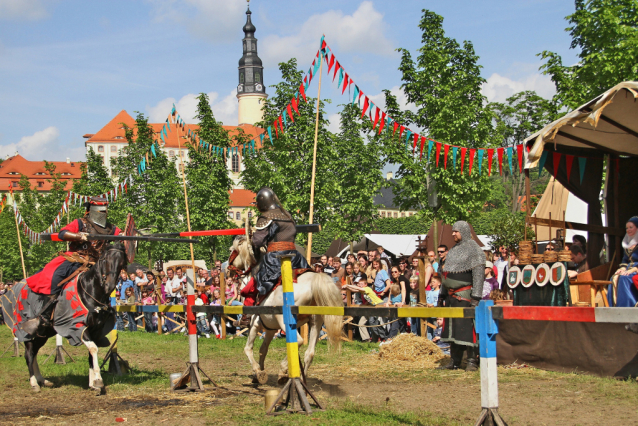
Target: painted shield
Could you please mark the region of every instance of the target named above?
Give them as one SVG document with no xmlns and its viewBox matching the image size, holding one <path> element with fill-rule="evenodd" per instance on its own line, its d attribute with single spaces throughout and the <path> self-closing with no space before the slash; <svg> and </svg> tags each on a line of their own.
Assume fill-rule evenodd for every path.
<svg viewBox="0 0 638 426">
<path fill-rule="evenodd" d="M 550 269 L 548 265 L 544 263 L 541 263 L 536 269 L 536 275 L 535 273 L 536 284 L 541 287 L 545 286 L 549 280 L 550 278 Z"/>
<path fill-rule="evenodd" d="M 522 269 L 521 283 L 525 288 L 529 288 L 534 282 L 535 278 L 535 273 L 536 271 L 534 266 L 532 265 L 527 265 Z"/>
<path fill-rule="evenodd" d="M 521 281 L 521 269 L 516 266 L 512 266 L 508 272 L 507 281 L 508 286 L 513 289 L 517 287 Z"/>
<path fill-rule="evenodd" d="M 561 262 L 557 262 L 552 265 L 550 272 L 550 283 L 554 286 L 558 286 L 562 284 L 565 278 L 566 272 L 565 264 Z"/>
</svg>

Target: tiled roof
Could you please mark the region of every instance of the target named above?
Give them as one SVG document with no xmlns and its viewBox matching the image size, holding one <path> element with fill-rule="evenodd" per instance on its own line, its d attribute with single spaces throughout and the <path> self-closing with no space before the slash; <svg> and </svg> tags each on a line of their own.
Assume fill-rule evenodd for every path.
<svg viewBox="0 0 638 426">
<path fill-rule="evenodd" d="M 85 137 L 89 137 L 86 143 L 97 143 L 101 142 L 108 143 L 127 143 L 125 136 L 124 124 L 131 128 L 135 127 L 135 119 L 123 110 L 114 117 L 114 118 L 95 134 L 86 134 Z M 237 126 L 222 126 L 229 131 L 231 136 L 238 132 L 238 128 L 243 130 L 249 139 L 257 138 L 256 148 L 261 146 L 258 136 L 265 131 L 250 124 L 244 124 Z M 170 124 L 170 130 L 167 134 L 166 142 L 163 147 L 168 148 L 178 148 L 179 144 L 177 138 L 178 133 L 176 124 Z M 158 136 L 165 123 L 149 123 Z M 199 125 L 195 124 L 186 124 L 186 128 L 194 132 L 199 129 Z M 182 138 L 181 146 L 183 147 L 186 140 L 185 134 L 187 130 L 180 129 L 179 132 Z"/>
<path fill-rule="evenodd" d="M 230 200 L 229 207 L 250 207 L 255 200 L 256 194 L 250 190 L 242 189 L 235 189 L 230 191 Z"/>
<path fill-rule="evenodd" d="M 29 179 L 31 185 L 36 187 L 40 191 L 51 191 L 51 184 L 47 181 L 50 177 L 46 171 L 44 161 L 30 161 L 19 155 L 16 155 L 3 161 L 0 165 L 0 191 L 7 191 L 9 186 L 12 182 L 19 181 L 22 175 L 26 175 Z M 56 167 L 56 172 L 62 174 L 61 180 L 79 179 L 81 176 L 81 162 L 52 162 Z M 68 191 L 71 187 L 69 182 L 66 188 Z M 38 182 L 43 182 L 43 186 L 38 186 Z"/>
</svg>

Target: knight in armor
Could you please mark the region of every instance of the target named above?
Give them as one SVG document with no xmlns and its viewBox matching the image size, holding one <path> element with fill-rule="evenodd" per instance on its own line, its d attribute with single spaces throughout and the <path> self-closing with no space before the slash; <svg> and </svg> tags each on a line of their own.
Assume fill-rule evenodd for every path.
<svg viewBox="0 0 638 426">
<path fill-rule="evenodd" d="M 265 187 L 259 190 L 256 196 L 256 206 L 260 212 L 252 238 L 253 249 L 266 253 L 261 258 L 260 266 L 256 276 L 256 282 L 258 293 L 262 296 L 268 294 L 281 278 L 281 263 L 278 255 L 289 254 L 292 258 L 292 270 L 300 270 L 310 268 L 305 258 L 296 248 L 294 243 L 296 236 L 296 224 L 290 213 L 284 209 L 277 196 L 272 189 Z"/>
<path fill-rule="evenodd" d="M 84 205 L 86 209 L 83 217 L 75 220 L 61 229 L 58 235 L 61 240 L 70 242 L 68 251 L 62 253 L 51 261 L 42 269 L 27 279 L 27 284 L 33 292 L 41 294 L 52 295 L 50 302 L 46 304 L 41 313 L 34 318 L 25 322 L 23 329 L 31 334 L 41 327 L 48 327 L 57 297 L 63 289 L 65 284 L 77 269 L 84 265 L 97 261 L 107 242 L 103 240 L 97 241 L 88 241 L 88 236 L 92 234 L 109 235 L 119 235 L 122 231 L 116 226 L 107 222 L 108 208 L 108 201 L 101 197 L 93 197 Z"/>
</svg>

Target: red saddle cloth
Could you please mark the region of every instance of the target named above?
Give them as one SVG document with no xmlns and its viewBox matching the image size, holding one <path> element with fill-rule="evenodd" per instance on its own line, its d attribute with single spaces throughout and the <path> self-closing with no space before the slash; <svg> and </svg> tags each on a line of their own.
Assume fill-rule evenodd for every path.
<svg viewBox="0 0 638 426">
<path fill-rule="evenodd" d="M 62 256 L 58 256 L 53 259 L 39 272 L 26 279 L 30 289 L 35 293 L 48 295 L 52 294 L 52 284 L 53 278 L 56 273 L 60 274 L 61 271 L 57 270 L 67 260 Z M 72 253 L 68 251 L 67 255 L 72 255 Z"/>
<path fill-rule="evenodd" d="M 259 295 L 254 277 L 251 277 L 250 281 L 246 285 L 240 292 L 241 296 L 244 297 L 244 306 L 259 306 L 276 288 L 280 286 L 282 282 L 280 277 L 275 285 L 272 290 L 262 297 L 259 297 Z M 297 278 L 301 275 L 307 272 L 311 272 L 311 269 L 297 269 L 293 271 L 293 283 L 297 283 Z"/>
</svg>

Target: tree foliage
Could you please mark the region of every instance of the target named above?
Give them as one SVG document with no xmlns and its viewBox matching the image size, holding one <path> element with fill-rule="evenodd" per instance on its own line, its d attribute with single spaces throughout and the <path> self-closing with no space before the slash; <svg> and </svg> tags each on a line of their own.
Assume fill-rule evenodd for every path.
<svg viewBox="0 0 638 426">
<path fill-rule="evenodd" d="M 505 214 L 494 218 L 488 236 L 492 238 L 491 246 L 495 249 L 499 247 L 504 246 L 513 251 L 518 251 L 519 242 L 525 240 L 526 235 L 528 240 L 534 239 L 534 232 L 529 226 L 525 235 L 525 214 L 521 212 L 515 213 Z"/>
<path fill-rule="evenodd" d="M 539 54 L 545 62 L 541 67 L 545 75 L 550 75 L 558 90 L 554 98 L 558 104 L 571 110 L 592 99 L 620 82 L 630 80 L 638 80 L 638 25 L 638 0 L 575 0 L 575 13 L 565 17 L 570 25 L 566 30 L 572 36 L 571 48 L 578 50 L 579 63 L 569 66 L 565 66 L 560 55 L 550 51 L 544 51 Z"/>
<path fill-rule="evenodd" d="M 492 127 L 490 111 L 485 107 L 486 99 L 481 93 L 481 86 L 485 81 L 480 74 L 481 67 L 471 42 L 465 40 L 461 46 L 455 39 L 446 36 L 443 27 L 443 17 L 425 9 L 419 26 L 422 32 L 422 43 L 415 61 L 407 49 L 398 49 L 402 56 L 400 68 L 403 82 L 402 87 L 409 101 L 416 106 L 416 112 L 407 111 L 403 114 L 405 124 L 413 123 L 432 139 L 458 146 L 471 148 L 484 147 L 491 143 Z M 467 160 L 462 174 L 459 166 L 452 164 L 452 151 L 445 170 L 442 151 L 438 168 L 434 157 L 427 161 L 417 153 L 412 153 L 412 142 L 395 138 L 393 143 L 388 144 L 388 154 L 392 162 L 400 164 L 397 174 L 396 200 L 403 210 L 414 208 L 437 212 L 437 217 L 451 223 L 459 219 L 467 219 L 472 212 L 480 211 L 488 194 L 486 187 L 487 175 L 484 171 L 480 176 L 477 163 L 468 177 Z M 396 100 L 386 94 L 386 106 L 391 115 L 396 116 Z"/>
</svg>

